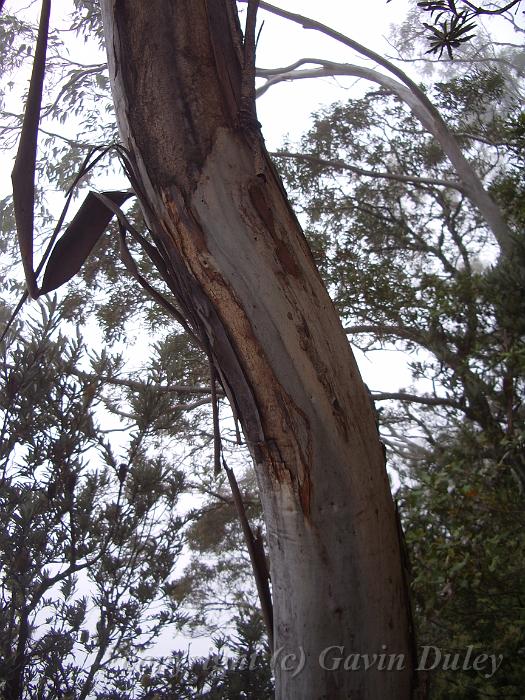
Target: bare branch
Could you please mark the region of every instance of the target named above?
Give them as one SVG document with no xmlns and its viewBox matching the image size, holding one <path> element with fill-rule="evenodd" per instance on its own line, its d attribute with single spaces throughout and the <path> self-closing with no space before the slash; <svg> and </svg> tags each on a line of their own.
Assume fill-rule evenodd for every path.
<svg viewBox="0 0 525 700">
<path fill-rule="evenodd" d="M 459 402 L 443 397 L 422 396 L 411 394 L 404 392 L 377 392 L 371 391 L 372 398 L 376 401 L 395 400 L 414 403 L 418 403 L 431 406 L 446 406 L 462 410 L 464 409 Z"/>
<path fill-rule="evenodd" d="M 362 176 L 367 177 L 392 180 L 422 186 L 435 186 L 452 188 L 464 193 L 465 189 L 461 183 L 437 178 L 424 178 L 420 177 L 403 175 L 399 173 L 366 170 L 357 166 L 351 165 L 342 160 L 328 160 L 309 154 L 296 153 L 287 151 L 270 152 L 273 157 L 297 160 L 301 160 L 336 170 L 346 170 Z"/>
<path fill-rule="evenodd" d="M 394 325 L 370 324 L 361 324 L 352 326 L 345 327 L 346 335 L 357 334 L 371 334 L 379 337 L 392 336 L 402 339 L 412 341 L 425 346 L 425 337 L 422 332 L 418 331 L 417 329 Z"/>
<path fill-rule="evenodd" d="M 423 90 L 398 67 L 386 58 L 326 25 L 301 15 L 284 10 L 261 0 L 260 8 L 296 23 L 307 29 L 313 29 L 339 42 L 371 60 L 395 76 L 399 80 L 395 80 L 376 71 L 355 66 L 352 75 L 359 75 L 354 70 L 359 69 L 361 73 L 360 77 L 377 82 L 396 94 L 406 103 L 425 128 L 435 137 L 454 166 L 473 204 L 477 207 L 487 223 L 505 256 L 510 255 L 514 247 L 513 235 L 504 218 L 500 209 L 485 189 L 475 170 L 465 157 L 454 135 L 449 129 L 437 109 L 428 98 Z M 324 62 L 324 70 L 319 70 L 317 75 L 327 75 L 328 62 Z M 289 72 L 288 79 L 295 79 Z M 314 77 L 303 75 L 299 77 Z"/>
<path fill-rule="evenodd" d="M 501 8 L 491 9 L 485 9 L 480 6 L 478 6 L 468 0 L 462 0 L 463 3 L 473 10 L 476 15 L 500 15 L 505 12 L 506 12 L 521 2 L 521 0 L 511 0 L 508 4 Z"/>
</svg>

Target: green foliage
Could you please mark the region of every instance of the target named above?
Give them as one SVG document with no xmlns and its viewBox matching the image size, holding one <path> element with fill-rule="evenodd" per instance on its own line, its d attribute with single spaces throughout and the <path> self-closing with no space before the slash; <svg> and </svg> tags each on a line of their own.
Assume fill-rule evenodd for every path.
<svg viewBox="0 0 525 700">
<path fill-rule="evenodd" d="M 140 684 L 143 690 L 136 697 L 142 700 L 153 700 L 157 698 L 176 698 L 191 700 L 196 697 L 205 697 L 211 700 L 240 700 L 244 698 L 252 700 L 270 700 L 273 696 L 273 684 L 270 672 L 270 652 L 264 639 L 265 635 L 260 617 L 257 612 L 245 612 L 241 610 L 236 618 L 236 632 L 231 638 L 217 637 L 215 641 L 216 651 L 205 658 L 192 658 L 179 652 L 170 659 L 160 665 L 146 665 L 141 671 Z"/>
<path fill-rule="evenodd" d="M 173 567 L 182 547 L 181 529 L 184 522 L 174 511 L 185 482 L 184 477 L 162 454 L 153 452 L 146 439 L 153 425 L 147 420 L 124 436 L 115 443 L 111 431 L 101 432 L 99 420 L 102 413 L 103 387 L 99 372 L 87 370 L 85 347 L 79 334 L 66 337 L 58 329 L 61 319 L 56 302 L 41 306 L 42 318 L 25 324 L 25 332 L 12 339 L 2 361 L 0 401 L 0 508 L 3 527 L 0 539 L 0 673 L 8 697 L 47 697 L 62 697 L 66 691 L 82 697 L 112 677 L 115 654 L 120 662 L 135 663 L 165 626 L 183 621 L 178 602 L 170 595 Z M 100 357 L 91 370 L 99 370 L 102 363 L 110 373 L 111 359 Z"/>
<path fill-rule="evenodd" d="M 9 76 L 19 69 L 22 64 L 27 58 L 31 56 L 34 36 L 34 29 L 27 23 L 14 16 L 3 14 L 0 20 L 0 44 L 3 48 L 0 57 L 0 71 L 3 76 Z"/>
<path fill-rule="evenodd" d="M 102 48 L 104 40 L 100 3 L 96 0 L 74 0 L 74 10 L 71 17 L 72 21 L 71 28 L 86 39 L 96 37 L 99 41 Z"/>
<path fill-rule="evenodd" d="M 502 655 L 503 659 L 498 672 L 488 679 L 473 670 L 439 671 L 431 679 L 431 698 L 520 697 L 525 668 L 524 637 L 525 608 L 523 603 L 525 575 L 523 558 L 518 555 L 525 545 L 525 510 L 523 506 L 523 492 L 510 467 L 485 456 L 491 449 L 484 434 L 467 429 L 453 437 L 442 433 L 430 459 L 423 461 L 410 471 L 410 483 L 406 483 L 398 493 L 412 565 L 412 587 L 418 627 L 418 644 L 438 646 L 443 654 L 459 652 L 463 657 L 469 645 L 478 653 Z"/>
</svg>

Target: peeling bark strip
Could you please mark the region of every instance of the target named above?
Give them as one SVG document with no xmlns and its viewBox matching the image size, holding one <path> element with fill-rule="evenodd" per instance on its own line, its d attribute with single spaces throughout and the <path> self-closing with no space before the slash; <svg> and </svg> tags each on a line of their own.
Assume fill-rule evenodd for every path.
<svg viewBox="0 0 525 700">
<path fill-rule="evenodd" d="M 244 125 L 240 115 L 243 82 L 241 42 L 234 0 L 102 0 L 113 93 L 121 134 L 134 168 L 134 186 L 184 312 L 195 333 L 209 344 L 218 375 L 240 421 L 255 462 L 268 534 L 274 604 L 277 698 L 410 698 L 413 667 L 407 601 L 396 522 L 382 452 L 368 398 L 341 324 L 315 267 L 310 251 L 257 131 Z M 343 647 L 346 654 L 396 653 L 404 655 L 404 669 L 397 672 L 328 670 L 318 659 L 325 648 L 334 646 Z M 285 652 L 305 661 L 302 670 L 278 663 Z M 265 171 L 261 174 L 255 156 L 263 157 Z"/>
<path fill-rule="evenodd" d="M 15 215 L 19 245 L 25 274 L 27 290 L 30 297 L 36 299 L 38 295 L 35 272 L 33 266 L 33 242 L 36 158 L 40 113 L 45 72 L 51 5 L 51 0 L 43 0 L 27 103 L 24 116 L 19 145 L 12 173 L 13 192 Z"/>
</svg>

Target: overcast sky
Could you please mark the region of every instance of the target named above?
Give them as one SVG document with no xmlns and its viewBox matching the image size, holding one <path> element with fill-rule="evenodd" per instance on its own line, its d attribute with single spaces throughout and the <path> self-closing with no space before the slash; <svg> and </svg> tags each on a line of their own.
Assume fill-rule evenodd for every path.
<svg viewBox="0 0 525 700">
<path fill-rule="evenodd" d="M 293 12 L 313 18 L 381 53 L 389 49 L 385 37 L 389 33 L 390 25 L 400 22 L 405 18 L 409 0 L 393 0 L 389 3 L 385 0 L 327 0 L 323 3 L 316 0 L 272 0 L 274 4 Z M 352 78 L 318 78 L 276 85 L 258 100 L 258 113 L 268 145 L 272 149 L 280 144 L 287 133 L 299 133 L 307 125 L 309 114 L 320 106 L 345 97 L 346 91 L 356 80 Z M 260 9 L 259 14 L 259 24 L 264 21 L 259 41 L 257 56 L 257 67 L 267 68 L 289 65 L 301 57 L 319 58 L 348 63 L 362 63 L 363 59 L 350 49 L 316 31 L 304 29 L 296 24 Z"/>
</svg>

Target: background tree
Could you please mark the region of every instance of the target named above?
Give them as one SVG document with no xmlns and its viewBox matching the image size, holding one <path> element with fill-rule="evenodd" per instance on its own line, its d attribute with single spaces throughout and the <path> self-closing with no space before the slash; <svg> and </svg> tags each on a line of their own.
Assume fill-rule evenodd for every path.
<svg viewBox="0 0 525 700">
<path fill-rule="evenodd" d="M 500 261 L 482 220 L 469 204 L 441 149 L 423 130 L 405 106 L 383 90 L 371 90 L 362 98 L 336 104 L 314 116 L 312 127 L 295 147 L 290 143 L 275 155 L 307 223 L 306 230 L 319 266 L 346 323 L 351 342 L 367 352 L 380 348 L 399 348 L 409 354 L 415 385 L 392 393 L 373 385 L 372 396 L 388 407 L 379 409 L 379 421 L 391 464 L 397 465 L 403 484 L 397 494 L 411 557 L 419 640 L 453 653 L 472 645 L 476 649 L 498 649 L 505 660 L 496 678 L 487 679 L 471 673 L 443 673 L 431 680 L 431 697 L 470 697 L 473 691 L 492 697 L 519 697 L 523 666 L 521 624 L 523 613 L 521 584 L 523 566 L 511 552 L 522 546 L 523 492 L 523 413 L 524 269 L 522 201 L 523 153 L 521 135 L 522 109 L 515 74 L 500 73 L 498 61 L 463 63 L 457 77 L 435 82 L 430 95 L 503 208 L 514 229 L 514 251 L 509 260 Z"/>
<path fill-rule="evenodd" d="M 408 404 L 418 402 L 434 413 L 437 406 L 449 426 L 453 420 L 470 419 L 492 437 L 502 452 L 508 451 L 500 439 L 520 421 L 522 369 L 515 363 L 503 389 L 507 358 L 519 355 L 523 337 L 521 323 L 506 306 L 522 310 L 523 253 L 519 225 L 516 230 L 513 260 L 491 265 L 491 243 L 480 217 L 469 205 L 442 152 L 399 101 L 379 89 L 347 104 L 336 105 L 315 117 L 313 127 L 294 152 L 290 147 L 276 154 L 308 220 L 308 227 L 321 269 L 333 293 L 352 341 L 366 350 L 389 339 L 405 346 L 408 351 L 426 350 L 411 363 L 415 375 L 434 389 L 419 398 L 403 392 L 396 397 Z M 509 137 L 522 115 L 517 105 L 504 113 L 497 106 L 504 89 L 504 78 L 489 69 L 436 85 L 435 100 L 447 114 L 449 123 L 461 134 L 468 122 L 470 132 L 477 130 L 471 119 L 487 121 L 484 139 L 475 143 L 473 133 L 463 137 L 465 146 L 480 171 L 492 179 L 495 194 L 509 177 L 514 182 L 522 166 L 512 154 Z M 433 426 L 420 419 L 420 428 L 431 441 Z M 501 140 L 490 150 L 489 139 Z M 519 460 L 512 467 L 520 475 Z M 501 292 L 504 278 L 507 292 Z"/>
<path fill-rule="evenodd" d="M 91 697 L 101 685 L 122 690 L 127 681 L 123 663 L 135 664 L 165 625 L 182 620 L 170 580 L 174 563 L 182 548 L 181 529 L 185 520 L 174 511 L 185 480 L 173 462 L 148 448 L 154 415 L 116 444 L 115 436 L 124 436 L 120 427 L 102 430 L 96 417 L 103 399 L 100 373 L 115 368 L 115 360 L 106 355 L 88 358 L 80 336 L 67 338 L 57 329 L 61 319 L 57 303 L 41 306 L 42 318 L 25 324 L 25 329 L 9 345 L 2 362 L 1 517 L 6 525 L 0 538 L 1 604 L 1 673 L 4 697 L 11 699 L 26 697 Z M 79 368 L 86 360 L 91 363 L 90 372 Z"/>
<path fill-rule="evenodd" d="M 207 464 L 207 476 L 203 476 L 197 488 L 205 496 L 199 512 L 201 517 L 190 525 L 186 534 L 190 553 L 190 559 L 177 583 L 184 596 L 184 604 L 192 609 L 192 615 L 187 624 L 196 631 L 214 635 L 220 632 L 239 611 L 244 616 L 252 614 L 259 606 L 249 558 L 235 505 L 228 484 L 211 478 L 209 466 Z M 254 531 L 261 532 L 263 525 L 260 502 L 257 493 L 257 487 L 253 473 L 247 471 L 239 483 L 247 515 Z M 227 457 L 230 465 L 235 458 L 234 453 Z"/>
<path fill-rule="evenodd" d="M 171 455 L 170 464 L 190 464 L 191 479 L 181 477 L 179 492 L 206 493 L 211 484 L 218 493 L 224 487 L 212 477 L 210 397 L 209 368 L 205 355 L 196 349 L 186 334 L 174 331 L 172 318 L 137 287 L 136 279 L 122 263 L 116 242 L 119 231 L 114 227 L 100 241 L 78 278 L 69 285 L 53 318 L 53 326 L 70 323 L 80 329 L 83 337 L 78 337 L 80 361 L 74 365 L 64 357 L 58 368 L 50 363 L 50 377 L 67 367 L 67 374 L 55 388 L 56 408 L 49 416 L 49 425 L 66 403 L 60 397 L 63 386 L 86 386 L 92 395 L 88 409 L 96 414 L 92 429 L 94 446 L 111 434 L 122 459 L 127 459 L 125 444 L 135 434 L 143 460 L 154 454 Z M 43 125 L 42 157 L 39 161 L 39 176 L 42 187 L 36 221 L 45 234 L 54 220 L 47 207 L 46 191 L 52 189 L 51 181 L 66 188 L 92 144 L 103 144 L 115 134 L 114 120 L 103 124 L 97 111 L 108 97 L 104 62 L 85 65 L 69 58 L 63 32 L 52 33 L 50 51 L 53 75 L 44 112 L 49 123 L 64 122 L 72 107 L 79 125 L 75 139 L 61 138 Z M 139 637 L 129 652 L 117 645 L 104 657 L 103 669 L 86 662 L 83 673 L 92 675 L 98 692 L 118 692 L 130 698 L 130 688 L 142 678 L 121 665 L 134 654 L 145 660 L 146 638 Z M 1 28 L 6 50 L 2 55 L 5 84 L 16 92 L 16 84 L 8 79 L 27 66 L 35 40 L 35 27 L 20 15 L 3 14 Z M 3 296 L 2 319 L 6 323 L 21 288 L 17 278 L 12 201 L 7 197 L 2 203 Z M 187 601 L 188 588 L 183 580 L 170 585 L 168 599 L 174 609 L 186 608 L 175 617 L 163 614 L 158 599 L 149 611 L 156 624 L 155 638 L 174 621 L 180 626 L 202 614 Z M 100 37 L 100 17 L 96 3 L 78 3 L 72 17 L 72 28 Z M 171 293 L 139 246 L 131 240 L 128 245 L 142 275 L 159 287 L 168 300 Z M 48 668 L 38 664 L 37 656 L 28 655 L 25 669 L 36 685 L 48 683 L 49 673 L 60 674 L 55 665 L 58 653 Z M 12 146 L 20 127 L 21 115 L 3 109 L 2 147 Z M 157 497 L 145 516 L 164 521 L 167 529 L 177 520 L 171 504 L 158 513 L 159 501 Z M 139 334 L 145 357 L 131 360 L 122 341 L 137 342 Z M 90 617 L 90 661 L 96 657 L 99 640 Z M 216 685 L 221 682 L 223 668 L 212 660 L 205 660 Z M 118 567 L 105 572 L 109 585 L 118 588 L 122 570 Z M 80 578 L 80 590 L 96 597 L 91 579 L 86 574 Z M 90 467 L 95 475 L 105 462 L 90 448 Z M 75 643 L 69 673 L 81 677 L 76 656 L 79 645 Z M 128 220 L 141 227 L 137 206 L 127 210 Z M 66 353 L 67 341 L 63 338 L 54 347 L 55 354 Z M 144 605 L 135 611 L 135 624 L 144 624 Z M 190 673 L 186 680 L 189 696 L 198 690 Z M 185 536 L 181 529 L 171 544 L 179 550 Z M 132 526 L 118 532 L 123 542 L 134 534 Z M 142 328 L 147 327 L 152 341 L 147 353 Z M 100 333 L 111 350 L 99 355 Z M 109 498 L 109 486 L 103 479 L 99 485 L 102 495 Z M 113 168 L 108 157 L 101 164 L 99 174 Z M 228 654 L 236 653 L 236 641 L 232 636 Z M 9 640 L 16 647 L 18 640 L 16 627 Z M 163 659 L 156 659 L 156 670 L 161 673 Z M 4 365 L 5 379 L 9 376 L 11 364 Z M 235 623 L 223 625 L 223 629 L 235 630 Z M 25 467 L 28 473 L 37 466 L 32 462 Z M 54 600 L 55 588 L 49 589 L 49 600 Z M 248 595 L 239 585 L 237 596 Z M 48 354 L 42 353 L 39 360 L 46 363 Z M 27 530 L 33 530 L 33 513 Z M 198 677 L 198 685 L 204 683 L 202 672 Z M 188 515 L 198 517 L 199 508 Z M 85 565 L 92 577 L 89 560 Z M 203 518 L 210 506 L 202 508 Z M 255 603 L 253 593 L 246 598 Z M 241 541 L 240 528 L 235 542 Z M 101 331 L 94 331 L 94 320 Z M 68 417 L 61 414 L 61 425 Z M 245 583 L 250 572 L 244 572 Z M 61 555 L 55 551 L 57 563 Z M 235 678 L 235 669 L 228 674 Z"/>
<path fill-rule="evenodd" d="M 423 0 L 416 3 L 421 14 L 431 22 L 421 22 L 427 31 L 427 39 L 431 46 L 426 53 L 436 54 L 441 58 L 445 48 L 451 60 L 455 50 L 473 39 L 478 29 L 476 19 L 483 16 L 508 15 L 512 13 L 517 13 L 521 4 L 521 0 L 513 0 L 506 2 L 473 3 L 466 0 Z"/>
<path fill-rule="evenodd" d="M 227 617 L 234 619 L 232 634 L 218 634 L 215 627 L 216 653 L 191 660 L 185 652 L 150 656 L 150 650 L 168 630 L 197 626 L 199 612 L 190 601 L 199 595 L 173 571 L 187 536 L 183 526 L 193 522 L 192 529 L 203 530 L 211 505 L 181 513 L 179 498 L 191 488 L 181 468 L 185 455 L 167 449 L 165 411 L 170 413 L 169 429 L 179 436 L 185 422 L 181 415 L 178 428 L 172 419 L 177 413 L 154 382 L 162 380 L 154 370 L 168 365 L 152 357 L 147 382 L 122 378 L 122 358 L 89 352 L 80 336 L 67 339 L 62 307 L 55 302 L 41 306 L 42 317 L 27 321 L 6 346 L 2 364 L 1 509 L 6 527 L 0 539 L 1 608 L 0 677 L 5 699 L 44 697 L 146 698 L 157 692 L 176 692 L 177 697 L 194 697 L 205 690 L 211 697 L 230 698 L 248 691 L 252 697 L 267 697 L 271 689 L 270 668 L 260 615 L 252 592 L 249 605 Z M 246 561 L 241 569 L 245 582 L 251 572 Z M 240 533 L 234 539 L 237 550 L 243 549 Z M 239 566 L 229 576 L 235 581 Z M 238 580 L 238 598 L 243 593 Z"/>
</svg>

